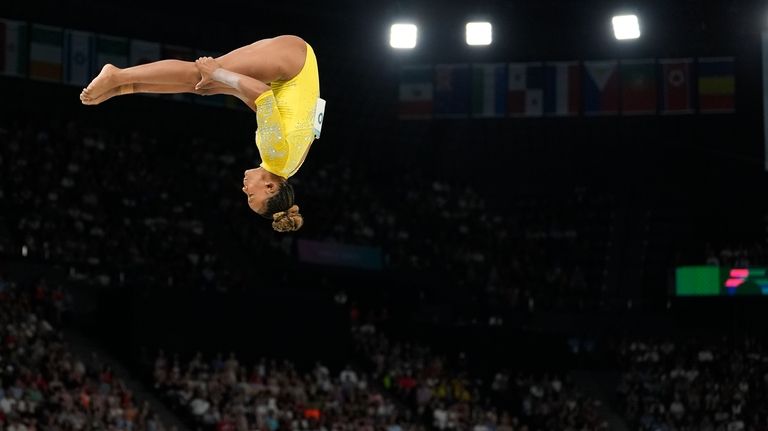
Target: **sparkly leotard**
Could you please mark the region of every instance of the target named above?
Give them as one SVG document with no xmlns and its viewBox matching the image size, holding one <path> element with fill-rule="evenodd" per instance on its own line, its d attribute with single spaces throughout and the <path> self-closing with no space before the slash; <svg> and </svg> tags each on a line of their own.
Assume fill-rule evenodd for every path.
<svg viewBox="0 0 768 431">
<path fill-rule="evenodd" d="M 314 139 L 313 122 L 316 103 L 319 96 L 319 80 L 316 57 L 311 47 L 307 43 L 307 51 L 305 63 L 299 74 L 287 81 L 275 81 L 270 83 L 271 89 L 261 94 L 255 101 L 257 109 L 257 121 L 256 144 L 262 160 L 260 166 L 271 173 L 288 178 L 296 173 L 304 161 Z"/>
</svg>

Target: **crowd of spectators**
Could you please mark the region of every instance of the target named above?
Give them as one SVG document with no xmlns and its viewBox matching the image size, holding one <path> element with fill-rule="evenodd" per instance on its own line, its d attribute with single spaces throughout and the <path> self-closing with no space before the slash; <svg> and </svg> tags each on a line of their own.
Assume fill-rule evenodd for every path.
<svg viewBox="0 0 768 431">
<path fill-rule="evenodd" d="M 371 324 L 353 329 L 353 344 L 368 359 L 361 363 L 362 368 L 344 367 L 333 372 L 319 362 L 304 372 L 289 361 L 264 358 L 248 366 L 237 359 L 236 353 L 207 359 L 197 352 L 189 361 L 181 361 L 178 355 L 168 356 L 161 350 L 155 360 L 153 372 L 155 387 L 167 402 L 194 427 L 213 430 L 374 430 L 432 430 L 515 431 L 551 430 L 574 431 L 607 430 L 607 425 L 598 412 L 599 402 L 580 393 L 567 377 L 554 373 L 531 373 L 500 370 L 490 376 L 477 376 L 462 365 L 468 359 L 463 355 L 453 362 L 418 343 L 395 343 L 376 331 Z"/>
<path fill-rule="evenodd" d="M 371 379 L 382 386 L 412 409 L 415 416 L 435 429 L 444 430 L 470 429 L 475 431 L 552 430 L 574 431 L 579 430 L 607 430 L 607 424 L 598 412 L 599 402 L 579 392 L 567 376 L 556 373 L 537 373 L 502 369 L 490 374 L 478 372 L 468 365 L 472 360 L 462 351 L 454 359 L 434 352 L 429 346 L 409 341 L 397 342 L 376 331 L 375 325 L 367 324 L 352 329 L 355 344 L 372 368 Z"/>
<path fill-rule="evenodd" d="M 611 238 L 612 196 L 577 188 L 562 194 L 531 194 L 511 197 L 504 207 L 493 204 L 471 184 L 453 180 L 429 178 L 418 172 L 406 171 L 396 179 L 371 179 L 371 174 L 353 170 L 349 165 L 319 167 L 318 180 L 302 182 L 302 190 L 324 202 L 343 196 L 343 207 L 327 206 L 313 215 L 325 229 L 315 233 L 321 240 L 368 244 L 383 246 L 387 267 L 394 270 L 428 272 L 461 292 L 457 296 L 463 309 L 473 304 L 487 314 L 509 309 L 585 307 L 598 305 L 604 297 L 606 260 Z M 365 184 L 372 189 L 356 194 L 350 185 Z"/>
<path fill-rule="evenodd" d="M 139 132 L 121 133 L 83 129 L 72 121 L 58 126 L 53 124 L 35 125 L 31 119 L 28 124 L 4 127 L 0 132 L 0 204 L 5 214 L 3 227 L 9 233 L 2 245 L 2 254 L 67 266 L 73 278 L 101 285 L 118 285 L 130 282 L 131 277 L 144 277 L 143 281 L 159 284 L 190 284 L 210 287 L 229 281 L 227 266 L 221 264 L 213 245 L 215 236 L 205 230 L 212 225 L 203 221 L 205 213 L 194 209 L 195 201 L 189 197 L 192 191 L 178 181 L 182 167 L 173 163 L 174 151 L 179 151 L 179 146 L 171 142 L 164 146 L 152 137 L 143 136 Z M 189 181 L 202 186 L 206 179 L 190 175 Z M 187 150 L 193 153 L 197 147 L 194 142 L 186 142 Z"/>
<path fill-rule="evenodd" d="M 155 387 L 164 399 L 194 427 L 208 430 L 231 431 L 261 430 L 265 431 L 286 430 L 371 431 L 376 430 L 401 431 L 425 429 L 410 419 L 408 410 L 399 407 L 376 387 L 369 385 L 367 376 L 347 367 L 334 374 L 325 366 L 318 362 L 310 371 L 302 372 L 292 362 L 263 359 L 250 366 L 241 363 L 234 353 L 225 358 L 221 355 L 207 361 L 199 352 L 189 362 L 183 363 L 175 355 L 171 360 L 161 351 L 155 360 L 154 371 Z"/>
<path fill-rule="evenodd" d="M 533 309 L 598 305 L 605 290 L 604 272 L 611 227 L 611 197 L 576 187 L 568 193 L 515 195 L 507 207 L 495 205 L 470 182 L 432 178 L 413 170 L 392 176 L 341 159 L 324 164 L 308 163 L 301 175 L 291 178 L 300 194 L 299 202 L 307 211 L 307 226 L 297 235 L 277 235 L 245 207 L 238 187 L 242 171 L 258 158 L 252 145 L 242 150 L 202 138 L 174 140 L 132 130 L 111 131 L 104 128 L 89 128 L 72 121 L 58 123 L 33 118 L 0 125 L 0 234 L 0 254 L 68 266 L 72 278 L 100 285 L 173 285 L 225 290 L 242 287 L 248 275 L 243 255 L 289 256 L 296 237 L 381 247 L 388 270 L 435 274 L 444 286 L 453 286 L 479 314 L 492 314 L 515 308 Z"/>
<path fill-rule="evenodd" d="M 740 243 L 736 245 L 732 244 L 726 244 L 721 247 L 716 247 L 709 243 L 705 245 L 705 264 L 710 265 L 728 267 L 737 267 L 746 268 L 752 266 L 765 266 L 768 262 L 768 243 L 762 241 L 760 242 L 752 242 Z"/>
<path fill-rule="evenodd" d="M 40 284 L 32 291 L 21 290 L 15 284 L 0 277 L 0 429 L 20 431 L 50 430 L 55 431 L 72 430 L 159 431 L 174 428 L 166 428 L 146 402 L 139 401 L 121 379 L 113 373 L 109 365 L 94 357 L 87 361 L 73 354 L 61 333 L 54 325 L 56 310 L 61 308 L 60 299 L 55 292 Z"/>
<path fill-rule="evenodd" d="M 765 343 L 756 338 L 700 340 L 693 339 L 677 340 L 652 338 L 627 340 L 618 349 L 619 365 L 623 372 L 618 389 L 619 398 L 626 417 L 637 430 L 687 431 L 752 431 L 768 429 L 768 352 Z"/>
</svg>

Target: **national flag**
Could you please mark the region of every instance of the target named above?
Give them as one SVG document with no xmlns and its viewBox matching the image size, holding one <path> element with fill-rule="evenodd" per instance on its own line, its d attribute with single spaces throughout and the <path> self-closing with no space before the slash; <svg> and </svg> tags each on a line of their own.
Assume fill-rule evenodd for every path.
<svg viewBox="0 0 768 431">
<path fill-rule="evenodd" d="M 615 59 L 606 61 L 588 61 L 584 62 L 584 115 L 611 115 L 618 114 L 619 108 L 619 92 L 618 63 Z"/>
<path fill-rule="evenodd" d="M 28 26 L 25 22 L 2 19 L 0 19 L 0 48 L 2 48 L 2 55 L 0 55 L 0 74 L 8 76 L 26 76 L 29 62 L 28 53 L 29 53 L 28 38 Z"/>
<path fill-rule="evenodd" d="M 621 111 L 623 115 L 646 114 L 655 114 L 657 109 L 656 67 L 654 59 L 640 59 L 638 60 L 621 60 L 620 65 L 621 95 Z"/>
<path fill-rule="evenodd" d="M 571 116 L 578 115 L 579 111 L 580 98 L 581 92 L 580 71 L 578 62 L 572 61 L 567 62 L 553 62 L 544 64 L 544 78 L 543 109 L 544 115 L 553 116 Z"/>
<path fill-rule="evenodd" d="M 29 74 L 30 78 L 43 80 L 60 82 L 62 80 L 63 60 L 63 47 L 64 35 L 62 27 L 57 27 L 34 24 L 31 26 L 30 41 L 30 53 Z"/>
<path fill-rule="evenodd" d="M 99 72 L 107 64 L 111 64 L 119 68 L 123 68 L 128 66 L 128 60 L 130 47 L 129 40 L 125 38 L 116 37 L 104 35 L 98 35 L 96 39 L 96 71 Z"/>
<path fill-rule="evenodd" d="M 662 103 L 661 112 L 665 114 L 683 114 L 693 112 L 691 92 L 692 88 L 691 83 L 691 66 L 692 59 L 688 58 L 680 59 L 664 59 L 660 60 L 662 80 Z"/>
<path fill-rule="evenodd" d="M 470 70 L 468 64 L 437 64 L 435 68 L 434 117 L 451 118 L 459 118 L 468 116 L 469 112 L 470 94 Z"/>
<path fill-rule="evenodd" d="M 406 119 L 431 118 L 433 111 L 433 67 L 425 65 L 419 65 L 415 66 L 403 66 L 400 71 L 399 98 L 399 118 Z"/>
<path fill-rule="evenodd" d="M 506 63 L 496 63 L 492 64 L 474 64 L 472 68 L 472 116 L 478 118 L 501 117 L 506 116 L 507 107 L 508 68 Z"/>
<path fill-rule="evenodd" d="M 732 57 L 719 57 L 717 58 L 699 58 L 698 63 L 698 90 L 699 112 L 704 113 L 713 113 L 734 112 L 734 91 L 735 87 L 734 68 L 734 61 Z"/>
<path fill-rule="evenodd" d="M 95 38 L 94 33 L 71 30 L 66 30 L 64 40 L 64 57 L 65 61 L 64 74 L 64 82 L 72 85 L 83 86 L 87 85 L 94 76 L 96 71 L 93 70 L 93 65 L 95 58 Z"/>
<path fill-rule="evenodd" d="M 542 63 L 510 63 L 508 70 L 509 83 L 508 84 L 508 111 L 511 116 L 541 116 L 543 113 L 543 96 L 544 76 Z"/>
<path fill-rule="evenodd" d="M 159 43 L 135 39 L 130 40 L 130 56 L 129 65 L 134 66 L 154 62 L 161 59 L 161 46 Z"/>
</svg>

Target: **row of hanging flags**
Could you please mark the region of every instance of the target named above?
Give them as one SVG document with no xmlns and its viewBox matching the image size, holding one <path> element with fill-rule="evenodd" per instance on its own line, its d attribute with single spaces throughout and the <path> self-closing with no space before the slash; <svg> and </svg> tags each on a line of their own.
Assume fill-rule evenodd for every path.
<svg viewBox="0 0 768 431">
<path fill-rule="evenodd" d="M 711 113 L 734 113 L 734 59 L 729 57 L 694 58 L 537 62 L 513 63 L 414 65 L 401 67 L 399 91 L 399 117 L 405 119 L 442 118 L 468 118 L 538 117 L 547 116 L 558 117 L 604 115 L 637 115 Z"/>
<path fill-rule="evenodd" d="M 193 60 L 201 56 L 217 57 L 219 53 L 198 50 L 182 46 L 162 44 L 156 42 L 118 37 L 0 18 L 0 46 L 2 50 L 0 57 L 0 75 L 25 78 L 84 87 L 96 76 L 104 64 L 110 63 L 118 67 L 126 67 L 164 59 Z M 197 97 L 191 94 L 164 96 L 175 100 L 198 103 L 203 105 L 240 108 L 240 102 L 235 98 L 219 96 L 205 97 Z"/>
</svg>

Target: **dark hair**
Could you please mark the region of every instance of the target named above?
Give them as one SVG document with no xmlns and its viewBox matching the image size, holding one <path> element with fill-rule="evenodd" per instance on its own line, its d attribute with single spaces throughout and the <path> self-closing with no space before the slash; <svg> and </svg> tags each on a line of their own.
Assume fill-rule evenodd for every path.
<svg viewBox="0 0 768 431">
<path fill-rule="evenodd" d="M 266 211 L 261 215 L 267 218 L 273 220 L 272 225 L 273 229 L 280 232 L 297 231 L 303 224 L 303 217 L 298 213 L 299 208 L 294 202 L 294 190 L 292 185 L 286 180 L 281 183 L 277 193 L 266 201 Z"/>
</svg>

